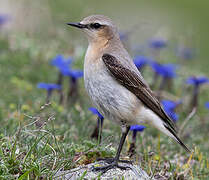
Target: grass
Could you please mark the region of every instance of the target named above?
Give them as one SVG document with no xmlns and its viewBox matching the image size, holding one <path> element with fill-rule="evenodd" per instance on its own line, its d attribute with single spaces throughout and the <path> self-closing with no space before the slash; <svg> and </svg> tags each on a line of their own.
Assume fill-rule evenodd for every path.
<svg viewBox="0 0 209 180">
<path fill-rule="evenodd" d="M 37 40 L 31 39 L 21 35 L 16 35 L 12 43 L 6 38 L 0 38 L 0 82 L 1 86 L 0 91 L 1 96 L 0 101 L 0 179 L 51 179 L 58 169 L 68 170 L 78 166 L 90 163 L 95 161 L 97 157 L 114 156 L 120 135 L 120 128 L 112 122 L 105 120 L 101 144 L 89 138 L 96 124 L 96 120 L 87 109 L 92 106 L 85 92 L 83 84 L 83 80 L 79 80 L 79 95 L 77 101 L 58 105 L 59 95 L 54 91 L 50 105 L 45 104 L 46 92 L 35 87 L 38 82 L 56 82 L 58 74 L 55 68 L 49 65 L 50 59 L 60 52 L 67 54 L 68 50 L 67 48 L 60 49 L 59 45 L 54 44 L 58 42 L 48 42 L 49 46 L 41 46 Z M 133 158 L 135 162 L 140 164 L 145 171 L 152 177 L 170 179 L 207 179 L 209 172 L 208 150 L 209 148 L 208 127 L 209 123 L 208 118 L 209 112 L 204 106 L 205 101 L 209 100 L 207 86 L 201 88 L 201 93 L 198 111 L 185 127 L 183 131 L 182 137 L 185 143 L 194 150 L 192 154 L 188 154 L 169 138 L 161 134 L 153 128 L 146 128 L 144 132 L 138 135 L 136 154 Z M 188 87 L 183 91 L 183 82 L 188 75 L 197 74 L 209 75 L 206 73 L 202 73 L 200 68 L 195 68 L 196 61 L 185 64 L 179 69 L 179 76 L 175 81 L 172 93 L 176 98 L 184 97 L 184 103 L 178 110 L 181 119 L 176 123 L 180 127 L 183 123 L 188 113 L 189 100 L 192 89 Z M 84 47 L 78 47 L 80 50 L 80 55 L 75 57 L 75 62 L 74 67 L 78 68 L 82 68 L 83 63 Z M 130 134 L 124 146 L 122 156 L 126 157 L 131 138 Z M 148 82 L 152 82 L 152 73 L 149 69 L 144 72 L 144 77 Z M 168 59 L 174 59 L 173 62 L 177 61 L 169 53 L 165 53 L 165 61 Z M 68 82 L 66 79 L 63 86 L 66 93 Z M 85 176 L 85 172 L 81 178 L 82 180 Z"/>
</svg>

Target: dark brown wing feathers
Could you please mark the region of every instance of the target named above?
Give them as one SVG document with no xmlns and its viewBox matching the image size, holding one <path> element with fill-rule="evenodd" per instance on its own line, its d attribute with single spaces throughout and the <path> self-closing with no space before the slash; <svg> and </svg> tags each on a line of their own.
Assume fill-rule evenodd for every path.
<svg viewBox="0 0 209 180">
<path fill-rule="evenodd" d="M 177 132 L 175 124 L 173 122 L 167 115 L 164 111 L 159 101 L 155 97 L 153 93 L 149 87 L 145 84 L 143 82 L 137 74 L 133 71 L 124 67 L 114 56 L 108 54 L 104 54 L 102 57 L 103 61 L 108 69 L 116 80 L 118 81 L 125 87 L 137 96 L 143 103 L 146 106 L 158 115 L 165 123 L 171 129 L 175 132 Z"/>
</svg>

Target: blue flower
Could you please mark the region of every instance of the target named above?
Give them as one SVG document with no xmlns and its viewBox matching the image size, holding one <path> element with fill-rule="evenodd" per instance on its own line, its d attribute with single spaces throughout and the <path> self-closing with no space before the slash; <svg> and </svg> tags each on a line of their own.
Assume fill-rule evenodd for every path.
<svg viewBox="0 0 209 180">
<path fill-rule="evenodd" d="M 8 15 L 0 14 L 0 26 L 4 24 L 10 19 Z"/>
<path fill-rule="evenodd" d="M 62 89 L 61 85 L 49 83 L 38 83 L 37 86 L 37 88 L 44 89 L 48 90 L 47 91 L 46 103 L 49 103 L 49 101 L 51 97 L 53 90 L 61 90 Z"/>
<path fill-rule="evenodd" d="M 161 64 L 157 62 L 154 61 L 150 63 L 151 68 L 152 66 L 153 71 L 154 71 L 158 74 L 163 74 L 163 68 Z"/>
<path fill-rule="evenodd" d="M 96 108 L 92 107 L 89 108 L 89 109 L 92 113 L 93 114 L 97 116 L 97 125 L 92 134 L 91 137 L 94 138 L 99 139 L 97 140 L 101 141 L 101 136 L 103 124 L 104 118 Z M 100 133 L 99 131 L 100 129 Z"/>
<path fill-rule="evenodd" d="M 174 121 L 177 121 L 179 117 L 178 114 L 175 113 L 175 109 L 178 105 L 182 103 L 182 101 L 175 102 L 170 100 L 162 100 L 161 102 L 163 106 L 163 108 L 168 116 Z"/>
<path fill-rule="evenodd" d="M 71 69 L 70 72 L 69 76 L 70 76 L 75 79 L 77 79 L 83 77 L 83 71 L 79 70 L 75 70 Z"/>
<path fill-rule="evenodd" d="M 173 111 L 170 110 L 165 108 L 166 109 L 164 109 L 167 115 L 175 122 L 179 119 L 179 115 Z"/>
<path fill-rule="evenodd" d="M 191 107 L 193 108 L 198 107 L 199 90 L 201 85 L 208 83 L 209 83 L 209 79 L 206 77 L 197 77 L 194 76 L 187 78 L 186 83 L 192 85 L 193 85 L 194 89 L 193 92 L 193 96 L 191 104 L 192 105 Z"/>
<path fill-rule="evenodd" d="M 57 56 L 51 60 L 51 65 L 56 67 L 61 71 L 62 68 L 66 68 L 69 67 L 72 62 L 73 61 L 71 57 L 70 57 L 67 59 L 65 59 L 63 55 L 59 54 Z"/>
<path fill-rule="evenodd" d="M 78 94 L 78 84 L 77 82 L 78 78 L 84 77 L 83 76 L 83 71 L 79 70 L 75 70 L 70 68 L 71 67 L 62 66 L 60 69 L 61 74 L 64 76 L 68 76 L 70 79 L 70 85 L 69 89 L 68 96 L 67 100 L 70 101 L 70 97 L 79 97 L 77 96 Z"/>
<path fill-rule="evenodd" d="M 132 125 L 130 128 L 131 131 L 138 131 L 142 132 L 146 127 L 142 125 Z"/>
<path fill-rule="evenodd" d="M 102 114 L 100 114 L 100 113 L 96 108 L 92 107 L 90 107 L 89 109 L 95 116 L 96 114 L 98 118 L 97 121 L 97 128 L 98 130 L 100 126 L 100 124 L 102 129 L 104 118 Z"/>
<path fill-rule="evenodd" d="M 61 90 L 61 85 L 54 84 L 50 83 L 38 83 L 37 86 L 37 88 L 44 89 L 46 89 L 48 91 L 55 90 L 53 89 Z"/>
<path fill-rule="evenodd" d="M 167 100 L 163 99 L 165 100 L 163 100 L 160 102 L 164 105 L 163 106 L 169 109 L 174 110 L 178 105 L 182 103 L 182 101 L 181 100 L 176 102 L 175 101 Z"/>
<path fill-rule="evenodd" d="M 186 60 L 190 60 L 190 59 L 194 58 L 194 50 L 190 48 L 186 47 L 181 47 L 177 49 L 177 51 L 176 55 L 181 58 Z"/>
<path fill-rule="evenodd" d="M 191 84 L 192 85 L 197 86 L 207 83 L 209 83 L 209 79 L 206 77 L 199 77 L 191 76 L 193 77 L 189 77 L 186 81 L 187 84 Z"/>
<path fill-rule="evenodd" d="M 132 138 L 132 143 L 134 143 L 135 145 L 136 139 L 137 132 L 142 132 L 146 127 L 142 125 L 132 125 L 130 128 L 131 131 L 133 131 Z"/>
<path fill-rule="evenodd" d="M 205 105 L 206 108 L 209 109 L 209 102 L 206 102 Z"/>
<path fill-rule="evenodd" d="M 92 107 L 89 108 L 89 109 L 93 114 L 98 116 L 102 121 L 104 118 L 99 112 L 96 108 Z"/>
<path fill-rule="evenodd" d="M 177 65 L 175 64 L 161 64 L 154 61 L 151 64 L 152 69 L 158 74 L 165 78 L 174 78 L 178 75 L 176 73 Z"/>
<path fill-rule="evenodd" d="M 73 81 L 75 81 L 79 78 L 83 77 L 83 71 L 79 70 L 72 69 L 68 67 L 64 67 L 60 68 L 61 73 L 65 76 L 67 76 L 71 77 Z"/>
<path fill-rule="evenodd" d="M 150 39 L 149 45 L 151 48 L 156 49 L 161 49 L 166 47 L 167 45 L 167 44 L 166 40 L 158 38 L 156 38 L 151 40 Z"/>
<path fill-rule="evenodd" d="M 163 65 L 164 73 L 164 77 L 173 78 L 175 78 L 177 76 L 176 73 L 177 65 L 173 64 L 165 64 Z"/>
<path fill-rule="evenodd" d="M 137 56 L 134 58 L 134 62 L 137 68 L 140 69 L 142 68 L 149 63 L 153 61 L 153 60 L 145 56 L 137 55 L 139 56 Z"/>
</svg>

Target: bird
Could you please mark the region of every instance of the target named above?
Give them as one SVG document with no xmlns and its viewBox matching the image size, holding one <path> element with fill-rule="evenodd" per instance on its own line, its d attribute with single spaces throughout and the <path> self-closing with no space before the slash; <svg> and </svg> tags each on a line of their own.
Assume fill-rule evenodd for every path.
<svg viewBox="0 0 209 180">
<path fill-rule="evenodd" d="M 110 18 L 103 15 L 91 15 L 76 23 L 66 23 L 69 25 L 82 30 L 88 39 L 88 47 L 85 55 L 84 64 L 84 80 L 85 88 L 92 102 L 101 114 L 106 118 L 121 126 L 122 134 L 117 151 L 116 156 L 111 159 L 107 159 L 107 165 L 93 168 L 96 171 L 101 171 L 105 172 L 113 168 L 125 169 L 128 167 L 120 165 L 120 154 L 125 140 L 128 134 L 131 125 L 138 124 L 145 124 L 153 126 L 168 136 L 172 138 L 182 146 L 186 151 L 190 152 L 189 148 L 184 144 L 177 134 L 177 129 L 174 123 L 164 111 L 159 101 L 155 96 L 153 92 L 135 65 L 131 57 L 124 47 L 120 39 L 118 29 L 114 22 Z"/>
</svg>

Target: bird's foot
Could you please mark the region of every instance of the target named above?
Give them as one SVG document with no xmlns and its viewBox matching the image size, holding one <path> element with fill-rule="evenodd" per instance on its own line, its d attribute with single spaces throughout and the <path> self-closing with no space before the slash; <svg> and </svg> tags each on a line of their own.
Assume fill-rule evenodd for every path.
<svg viewBox="0 0 209 180">
<path fill-rule="evenodd" d="M 110 164 L 114 162 L 115 160 L 115 158 L 107 157 L 109 158 L 97 158 L 97 161 L 104 161 L 106 163 Z M 123 163 L 131 164 L 134 162 L 127 160 L 118 160 L 118 162 Z"/>
<path fill-rule="evenodd" d="M 115 160 L 110 163 L 109 162 L 112 160 L 108 160 L 108 164 L 108 165 L 103 166 L 99 166 L 95 167 L 95 165 L 92 169 L 92 171 L 101 171 L 102 174 L 106 173 L 107 171 L 114 168 L 118 168 L 123 170 L 130 169 L 130 167 L 129 166 L 125 166 L 119 165 L 117 161 L 115 161 Z M 114 159 L 113 157 L 112 159 Z"/>
</svg>

